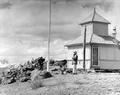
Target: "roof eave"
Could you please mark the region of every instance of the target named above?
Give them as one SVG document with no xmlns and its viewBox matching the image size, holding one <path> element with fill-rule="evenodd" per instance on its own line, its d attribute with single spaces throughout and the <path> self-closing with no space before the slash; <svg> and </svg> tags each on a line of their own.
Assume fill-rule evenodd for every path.
<svg viewBox="0 0 120 95">
<path fill-rule="evenodd" d="M 80 46 L 84 44 L 82 43 L 75 43 L 77 44 L 72 44 L 64 45 L 65 47 L 76 46 Z M 87 42 L 86 45 L 90 44 L 90 42 Z"/>
<path fill-rule="evenodd" d="M 110 44 L 106 43 L 108 44 L 104 43 L 86 43 L 86 45 L 92 44 L 101 45 L 110 45 L 114 46 L 112 45 L 117 46 L 116 44 Z M 78 43 L 80 44 L 74 44 L 64 45 L 64 47 L 69 47 L 76 46 L 80 46 L 84 44 L 82 43 Z"/>
<path fill-rule="evenodd" d="M 82 25 L 90 23 L 101 23 L 108 24 L 112 24 L 110 22 L 106 22 L 94 21 L 86 21 L 88 22 L 83 22 L 78 25 Z"/>
</svg>

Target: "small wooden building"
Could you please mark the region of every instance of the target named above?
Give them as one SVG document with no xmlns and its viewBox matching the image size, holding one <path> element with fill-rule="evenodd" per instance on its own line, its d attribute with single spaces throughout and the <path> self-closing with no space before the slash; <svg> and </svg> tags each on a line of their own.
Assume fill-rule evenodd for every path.
<svg viewBox="0 0 120 95">
<path fill-rule="evenodd" d="M 95 11 L 84 20 L 80 23 L 81 27 L 82 27 L 81 31 L 80 36 L 71 42 L 66 44 L 65 47 L 67 47 L 67 58 L 68 62 L 67 64 L 68 68 L 72 68 L 72 60 L 73 52 L 76 51 L 77 51 L 78 57 L 78 63 L 77 68 L 79 68 L 83 69 L 83 47 L 84 37 L 85 25 L 86 27 L 86 53 L 85 68 L 88 69 L 94 68 L 95 69 L 120 69 L 120 56 L 119 41 L 114 37 L 109 35 L 108 32 L 108 26 L 110 23 L 110 22 L 101 16 L 94 10 Z"/>
</svg>

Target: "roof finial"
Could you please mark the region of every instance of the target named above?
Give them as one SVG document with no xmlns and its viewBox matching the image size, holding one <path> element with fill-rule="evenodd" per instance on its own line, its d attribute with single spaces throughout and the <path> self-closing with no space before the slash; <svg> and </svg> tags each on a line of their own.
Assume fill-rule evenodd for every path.
<svg viewBox="0 0 120 95">
<path fill-rule="evenodd" d="M 94 19 L 96 12 L 96 8 L 94 6 L 94 9 L 93 14 L 92 21 L 94 21 Z"/>
</svg>

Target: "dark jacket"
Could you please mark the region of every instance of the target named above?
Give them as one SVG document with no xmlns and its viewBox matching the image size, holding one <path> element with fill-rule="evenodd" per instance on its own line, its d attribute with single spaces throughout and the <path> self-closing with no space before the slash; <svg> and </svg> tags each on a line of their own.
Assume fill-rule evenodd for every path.
<svg viewBox="0 0 120 95">
<path fill-rule="evenodd" d="M 72 58 L 73 60 L 73 64 L 77 64 L 78 58 L 77 54 L 74 54 Z"/>
</svg>

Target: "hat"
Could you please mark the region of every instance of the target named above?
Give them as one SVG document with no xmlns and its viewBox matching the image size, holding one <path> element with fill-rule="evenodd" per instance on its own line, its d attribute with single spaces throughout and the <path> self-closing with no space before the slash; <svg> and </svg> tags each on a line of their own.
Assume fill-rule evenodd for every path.
<svg viewBox="0 0 120 95">
<path fill-rule="evenodd" d="M 77 52 L 78 51 L 74 51 L 75 55 Z"/>
</svg>

